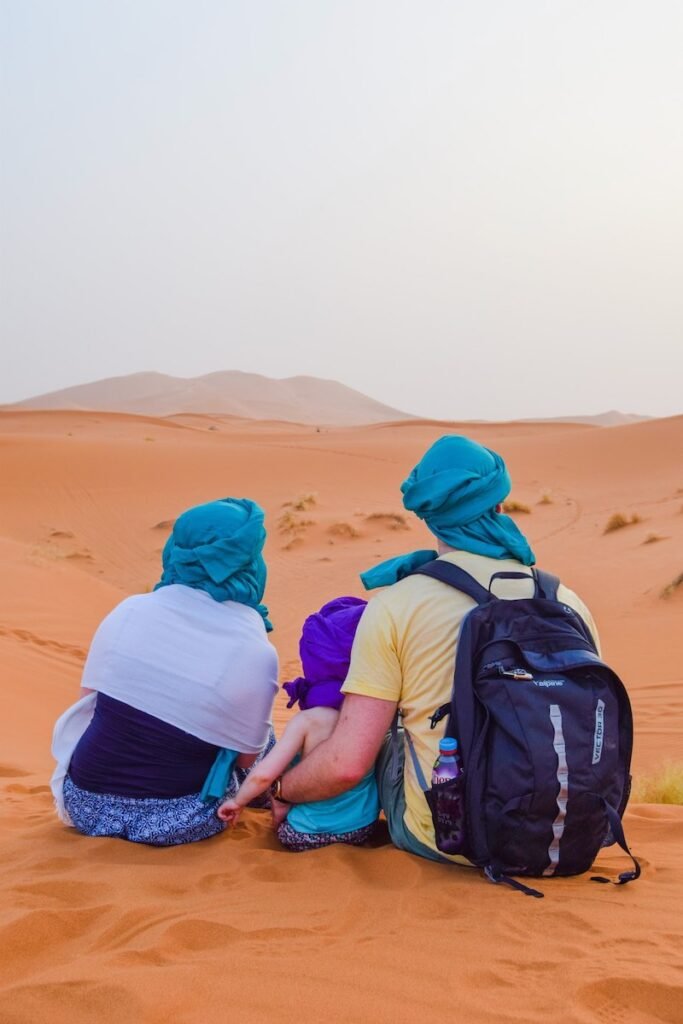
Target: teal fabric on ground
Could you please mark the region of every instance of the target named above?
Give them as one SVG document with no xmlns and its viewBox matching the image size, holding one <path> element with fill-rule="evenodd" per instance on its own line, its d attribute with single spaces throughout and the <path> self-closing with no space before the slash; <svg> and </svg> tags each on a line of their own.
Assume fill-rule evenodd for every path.
<svg viewBox="0 0 683 1024">
<path fill-rule="evenodd" d="M 267 572 L 262 552 L 266 537 L 263 510 L 254 502 L 248 499 L 226 498 L 189 509 L 177 519 L 162 554 L 163 570 L 161 579 L 154 589 L 173 584 L 180 584 L 204 591 L 217 601 L 234 601 L 254 608 L 262 616 L 267 631 L 272 629 L 266 607 L 261 603 L 266 584 Z"/>
<path fill-rule="evenodd" d="M 432 533 L 451 548 L 498 559 L 511 558 L 529 566 L 535 564 L 535 556 L 527 540 L 511 518 L 494 510 L 511 491 L 511 481 L 502 456 L 463 436 L 446 434 L 431 446 L 401 486 L 404 507 L 423 519 Z M 389 560 L 362 574 L 361 578 L 366 589 L 393 584 L 418 566 L 434 557 L 434 552 L 415 552 L 410 555 Z M 430 555 L 421 562 L 415 562 L 424 554 Z"/>
<path fill-rule="evenodd" d="M 225 796 L 238 755 L 238 752 L 224 748 L 219 751 L 207 776 L 199 798 L 206 803 L 217 799 L 221 799 Z"/>
<path fill-rule="evenodd" d="M 299 832 L 316 834 L 327 833 L 339 834 L 355 831 L 371 824 L 377 819 L 379 812 L 379 800 L 374 770 L 366 775 L 363 780 L 351 789 L 337 796 L 324 800 L 294 805 L 288 813 L 287 820 L 291 827 Z"/>
</svg>

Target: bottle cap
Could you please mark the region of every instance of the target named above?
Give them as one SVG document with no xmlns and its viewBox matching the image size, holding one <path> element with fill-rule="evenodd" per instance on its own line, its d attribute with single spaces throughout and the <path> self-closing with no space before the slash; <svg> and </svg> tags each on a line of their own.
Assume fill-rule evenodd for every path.
<svg viewBox="0 0 683 1024">
<path fill-rule="evenodd" d="M 452 756 L 457 752 L 458 746 L 458 742 L 455 738 L 446 737 L 440 740 L 439 747 L 440 753 Z"/>
</svg>

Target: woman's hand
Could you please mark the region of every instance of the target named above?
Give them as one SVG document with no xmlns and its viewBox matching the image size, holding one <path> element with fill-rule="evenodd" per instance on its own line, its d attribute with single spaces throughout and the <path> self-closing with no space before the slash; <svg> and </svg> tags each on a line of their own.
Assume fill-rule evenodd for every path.
<svg viewBox="0 0 683 1024">
<path fill-rule="evenodd" d="M 234 826 L 237 822 L 241 814 L 243 807 L 233 799 L 222 802 L 216 813 L 219 818 L 230 826 Z"/>
</svg>

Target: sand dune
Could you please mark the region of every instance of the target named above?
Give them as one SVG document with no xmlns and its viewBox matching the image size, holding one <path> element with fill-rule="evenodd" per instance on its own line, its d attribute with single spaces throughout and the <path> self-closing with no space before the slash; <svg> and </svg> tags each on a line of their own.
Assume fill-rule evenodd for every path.
<svg viewBox="0 0 683 1024">
<path fill-rule="evenodd" d="M 96 381 L 33 397 L 16 404 L 13 408 L 48 409 L 78 409 L 125 412 L 156 416 L 165 416 L 180 413 L 219 413 L 242 417 L 320 424 L 350 425 L 408 418 L 407 414 L 383 404 L 336 381 L 300 376 L 278 380 L 257 374 L 234 371 L 221 371 L 194 378 L 180 378 L 154 372 L 140 373 Z"/>
<path fill-rule="evenodd" d="M 280 852 L 262 812 L 249 812 L 234 834 L 188 848 L 160 851 L 107 840 L 86 840 L 61 826 L 51 811 L 49 738 L 54 717 L 73 700 L 90 637 L 102 615 L 125 595 L 154 585 L 167 526 L 189 504 L 226 494 L 251 495 L 264 505 L 268 520 L 269 603 L 284 679 L 297 672 L 297 634 L 303 617 L 324 600 L 343 592 L 361 594 L 358 572 L 385 557 L 428 542 L 421 523 L 403 515 L 398 485 L 423 449 L 445 428 L 423 420 L 352 428 L 322 428 L 194 413 L 170 418 L 91 412 L 0 412 L 0 476 L 2 480 L 0 635 L 5 700 L 1 725 L 0 942 L 0 1024 L 150 1021 L 205 1024 L 207 1020 L 273 1021 L 422 1021 L 453 1012 L 474 1024 L 545 1022 L 677 1022 L 683 1019 L 680 845 L 683 834 L 682 807 L 634 804 L 626 817 L 630 842 L 644 863 L 644 879 L 624 890 L 591 884 L 586 877 L 542 883 L 545 901 L 528 900 L 485 883 L 477 872 L 453 871 L 404 855 L 381 841 L 369 850 L 330 849 L 298 856 Z M 630 686 L 636 718 L 635 774 L 651 771 L 683 750 L 683 587 L 661 596 L 683 569 L 683 417 L 605 429 L 567 424 L 476 424 L 466 431 L 506 455 L 515 483 L 513 497 L 531 510 L 517 515 L 544 565 L 582 593 L 597 618 L 605 653 Z M 606 535 L 604 526 L 615 511 L 637 521 Z M 601 856 L 602 870 L 615 871 L 624 861 L 612 851 Z M 287 712 L 279 699 L 275 721 L 281 725 Z"/>
</svg>

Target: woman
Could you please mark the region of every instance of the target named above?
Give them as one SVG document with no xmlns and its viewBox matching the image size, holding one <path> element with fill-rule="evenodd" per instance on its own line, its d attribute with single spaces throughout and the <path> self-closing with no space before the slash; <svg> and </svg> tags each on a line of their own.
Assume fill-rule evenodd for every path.
<svg viewBox="0 0 683 1024">
<path fill-rule="evenodd" d="M 86 835 L 119 837 L 153 845 L 175 845 L 204 839 L 225 828 L 215 811 L 229 784 L 233 770 L 247 770 L 272 743 L 271 708 L 277 690 L 278 658 L 265 633 L 272 628 L 262 601 L 267 572 L 262 553 L 266 535 L 263 511 L 249 499 L 226 498 L 190 509 L 178 518 L 163 551 L 163 575 L 152 593 L 128 597 L 105 618 L 95 634 L 82 676 L 83 698 L 63 715 L 54 729 L 53 752 L 58 762 L 52 785 L 60 818 Z"/>
</svg>

